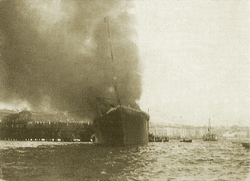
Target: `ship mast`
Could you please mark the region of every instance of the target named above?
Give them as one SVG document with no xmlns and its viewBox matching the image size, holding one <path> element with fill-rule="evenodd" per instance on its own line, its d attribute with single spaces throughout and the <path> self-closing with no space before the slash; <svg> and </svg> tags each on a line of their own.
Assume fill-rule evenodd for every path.
<svg viewBox="0 0 250 181">
<path fill-rule="evenodd" d="M 112 45 L 111 40 L 110 30 L 109 25 L 109 21 L 108 17 L 106 17 L 104 18 L 104 22 L 108 23 L 107 24 L 107 26 L 108 32 L 109 40 L 111 55 L 111 60 L 113 64 L 114 62 L 114 57 Z M 116 92 L 118 100 L 118 102 L 121 108 L 121 106 L 120 96 L 117 88 L 117 82 L 115 81 L 115 77 L 113 77 L 112 80 L 115 92 Z"/>
<path fill-rule="evenodd" d="M 208 125 L 209 129 L 209 133 L 211 133 L 211 122 L 209 117 L 209 127 Z"/>
</svg>

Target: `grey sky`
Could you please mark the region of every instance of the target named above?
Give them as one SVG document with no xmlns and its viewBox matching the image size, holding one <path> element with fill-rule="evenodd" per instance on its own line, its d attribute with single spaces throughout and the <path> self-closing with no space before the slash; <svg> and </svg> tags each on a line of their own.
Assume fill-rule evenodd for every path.
<svg viewBox="0 0 250 181">
<path fill-rule="evenodd" d="M 210 116 L 213 125 L 249 124 L 250 112 L 250 55 L 249 57 L 250 14 L 249 1 L 166 1 L 156 0 L 154 1 L 137 1 L 135 14 L 136 13 L 138 22 L 137 29 L 139 37 L 138 42 L 143 68 L 143 93 L 139 103 L 141 107 L 144 111 L 150 111 L 151 121 L 155 122 L 176 123 L 199 125 L 206 125 Z"/>
</svg>

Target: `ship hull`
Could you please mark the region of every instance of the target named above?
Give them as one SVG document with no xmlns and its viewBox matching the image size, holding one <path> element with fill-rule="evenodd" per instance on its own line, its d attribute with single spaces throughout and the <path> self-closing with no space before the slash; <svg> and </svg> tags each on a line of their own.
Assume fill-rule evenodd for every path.
<svg viewBox="0 0 250 181">
<path fill-rule="evenodd" d="M 203 140 L 206 141 L 218 141 L 218 138 L 216 134 L 207 133 L 209 134 L 205 134 L 203 137 Z"/>
<path fill-rule="evenodd" d="M 192 139 L 184 139 L 179 142 L 192 142 Z"/>
<path fill-rule="evenodd" d="M 118 107 L 111 110 L 107 113 L 94 121 L 94 129 L 96 137 L 96 144 L 112 146 L 116 146 L 137 145 L 143 145 L 148 144 L 149 117 L 146 113 L 130 108 L 122 106 L 123 107 Z"/>
</svg>

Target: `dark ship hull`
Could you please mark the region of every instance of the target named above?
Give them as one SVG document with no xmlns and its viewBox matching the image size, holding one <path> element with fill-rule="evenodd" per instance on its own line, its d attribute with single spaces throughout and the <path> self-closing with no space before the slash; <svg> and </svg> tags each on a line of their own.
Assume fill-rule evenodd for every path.
<svg viewBox="0 0 250 181">
<path fill-rule="evenodd" d="M 179 142 L 192 142 L 192 139 L 184 139 Z"/>
<path fill-rule="evenodd" d="M 141 111 L 137 110 L 127 107 L 121 106 L 117 106 L 119 107 L 113 108 L 101 117 L 94 121 L 94 130 L 96 138 L 95 141 L 96 144 L 111 146 L 116 146 L 137 145 L 143 145 L 148 144 L 149 119 L 149 115 Z"/>
</svg>

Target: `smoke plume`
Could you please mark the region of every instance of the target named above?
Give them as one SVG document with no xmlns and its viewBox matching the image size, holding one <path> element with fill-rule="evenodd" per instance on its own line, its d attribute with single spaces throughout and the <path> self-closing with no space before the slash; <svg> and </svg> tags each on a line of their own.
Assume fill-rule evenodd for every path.
<svg viewBox="0 0 250 181">
<path fill-rule="evenodd" d="M 135 100 L 140 99 L 141 89 L 141 78 L 138 73 L 139 69 L 139 64 L 138 53 L 135 41 L 136 34 L 134 29 L 135 21 L 133 15 L 129 13 L 131 8 L 133 8 L 133 2 L 116 0 L 107 1 L 103 0 L 94 1 L 88 0 L 84 1 L 74 0 L 1 0 L 0 5 L 0 85 L 1 90 L 0 94 L 1 102 L 10 103 L 17 101 L 24 101 L 28 103 L 32 110 L 51 110 L 75 112 L 78 116 L 92 118 L 97 114 L 96 106 L 97 104 L 96 97 L 100 97 L 109 98 L 113 104 L 118 105 L 116 98 L 116 94 L 113 88 L 113 80 L 116 79 L 118 91 L 120 95 L 120 100 L 123 105 L 137 106 Z M 109 22 L 109 26 L 114 57 L 114 62 L 111 61 L 111 57 L 109 41 L 107 21 Z"/>
</svg>

